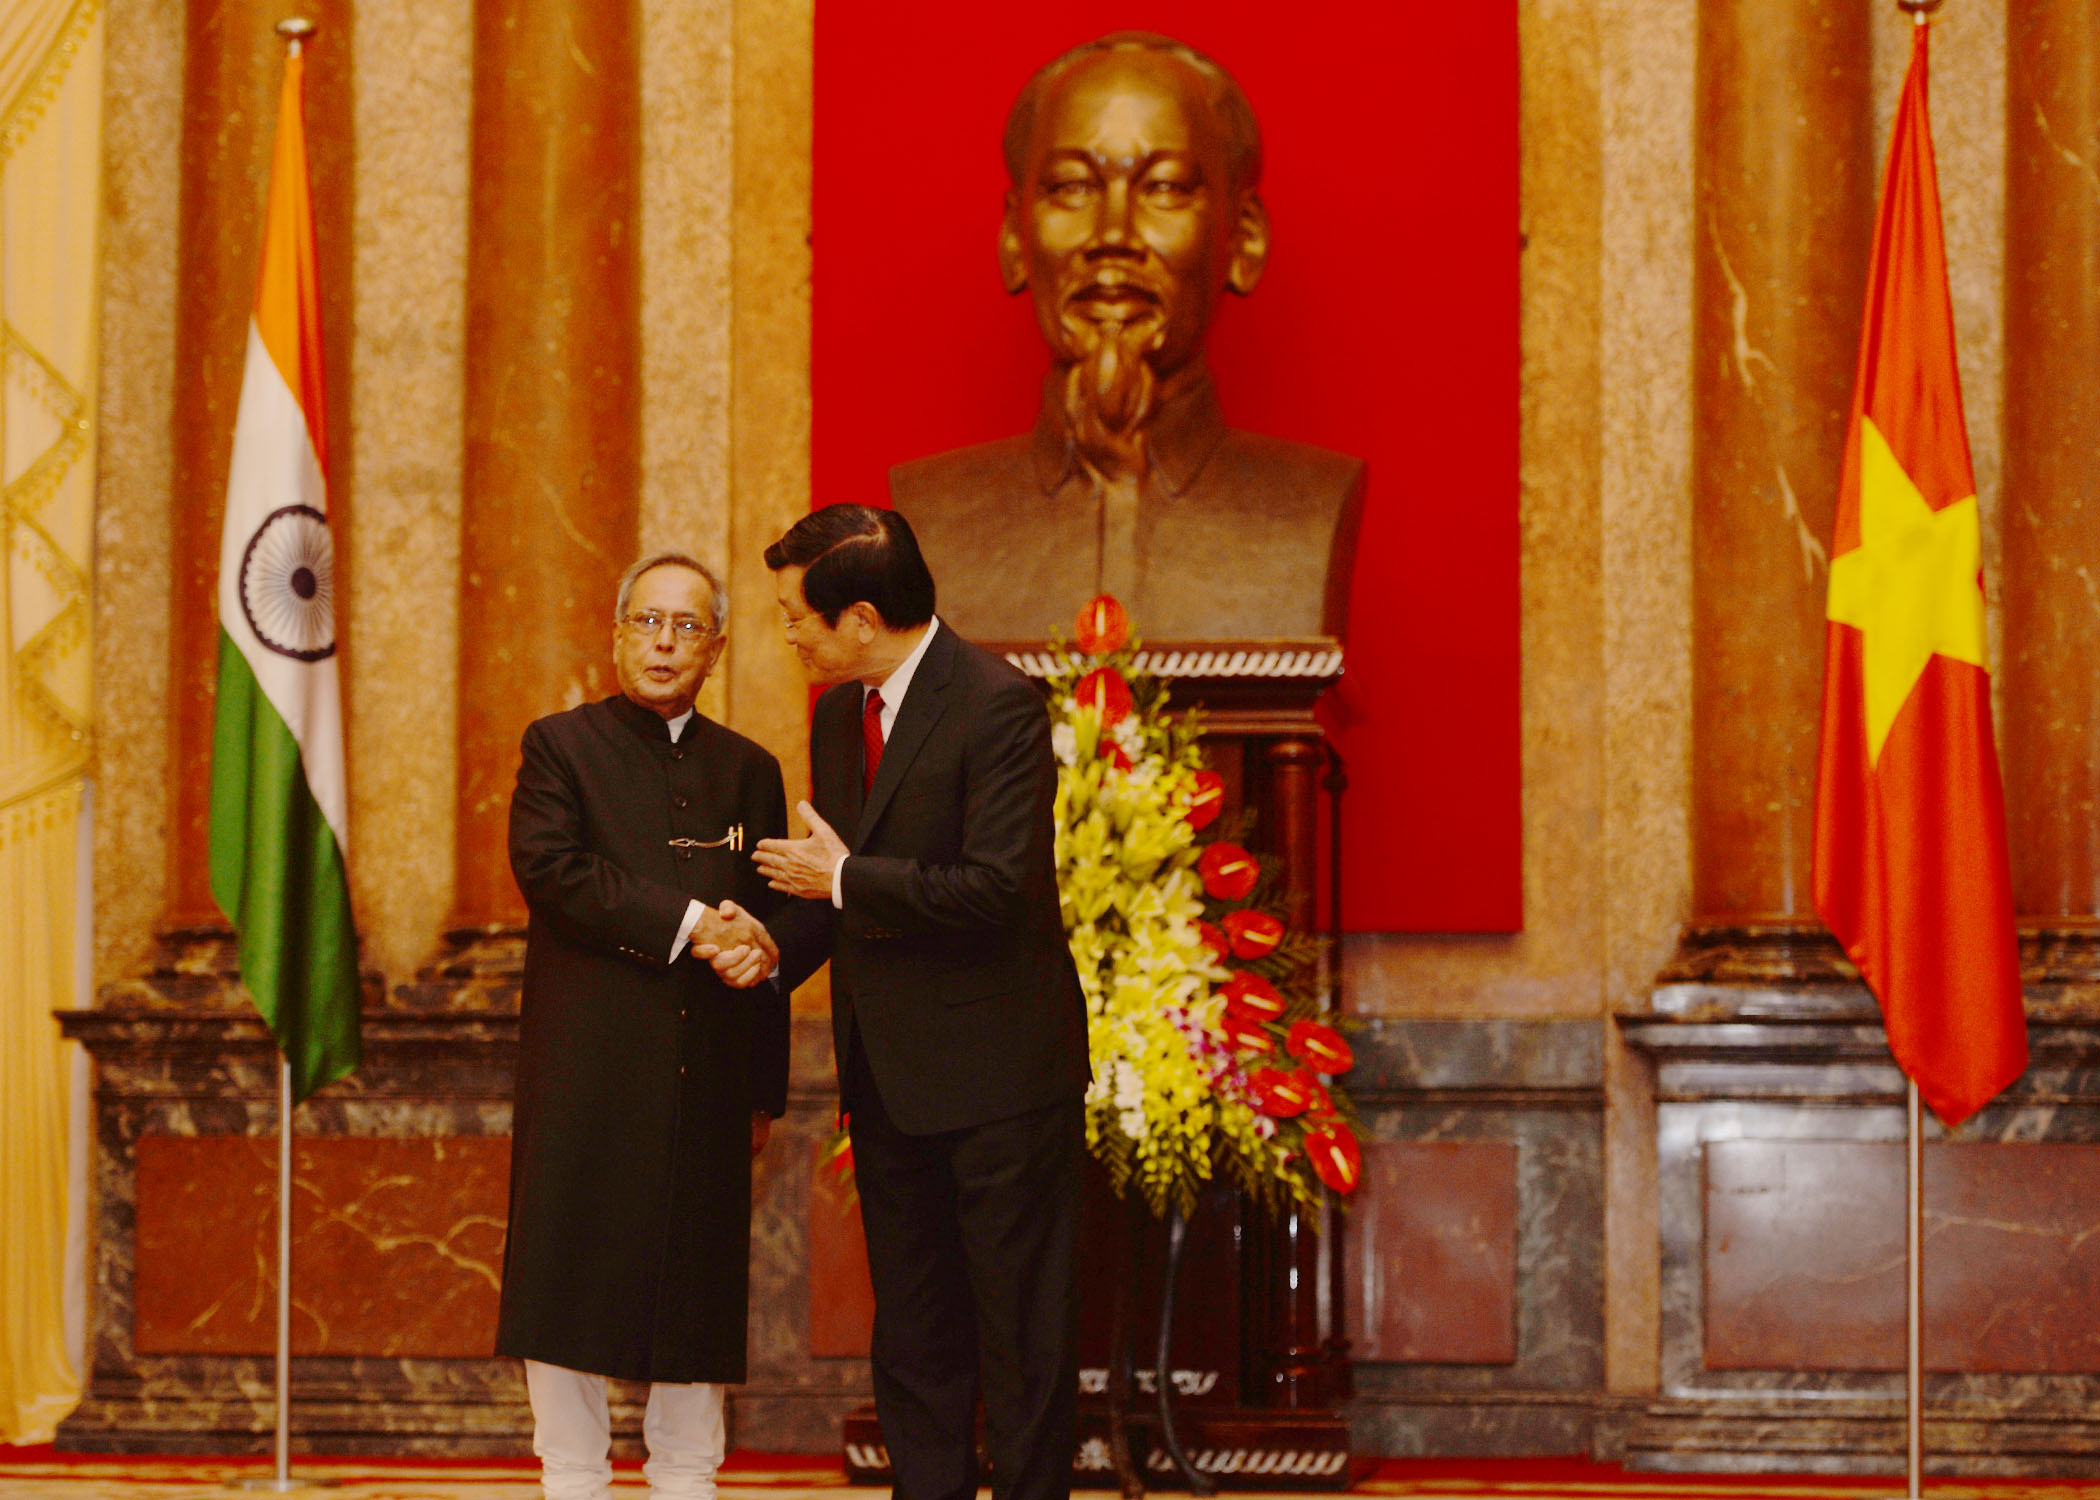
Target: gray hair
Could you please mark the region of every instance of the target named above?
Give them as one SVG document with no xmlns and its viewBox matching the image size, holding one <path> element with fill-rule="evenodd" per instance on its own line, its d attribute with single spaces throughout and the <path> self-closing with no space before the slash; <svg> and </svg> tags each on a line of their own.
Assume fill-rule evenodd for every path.
<svg viewBox="0 0 2100 1500">
<path fill-rule="evenodd" d="M 719 636 L 726 627 L 728 604 L 726 589 L 713 570 L 688 554 L 676 551 L 661 551 L 639 558 L 623 572 L 618 582 L 615 615 L 616 621 L 625 617 L 634 583 L 645 573 L 662 566 L 677 566 L 698 574 L 709 584 L 713 603 L 712 631 Z"/>
</svg>

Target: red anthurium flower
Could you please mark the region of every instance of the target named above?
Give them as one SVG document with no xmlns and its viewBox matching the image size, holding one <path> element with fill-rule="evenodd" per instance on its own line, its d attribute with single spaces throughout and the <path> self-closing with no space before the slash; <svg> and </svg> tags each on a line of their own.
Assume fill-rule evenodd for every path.
<svg viewBox="0 0 2100 1500">
<path fill-rule="evenodd" d="M 1304 1142 L 1307 1157 L 1315 1173 L 1326 1186 L 1341 1195 L 1354 1190 L 1361 1178 L 1362 1170 L 1361 1148 L 1353 1131 L 1345 1123 L 1335 1123 L 1306 1131 Z"/>
<path fill-rule="evenodd" d="M 1220 990 L 1226 1001 L 1227 1011 L 1255 1021 L 1270 1021 L 1279 1019 L 1285 1011 L 1285 1002 L 1272 983 L 1258 975 L 1243 971 L 1234 973 Z"/>
<path fill-rule="evenodd" d="M 1108 654 L 1119 650 L 1129 639 L 1130 623 L 1126 610 L 1114 596 L 1104 594 L 1096 597 L 1083 607 L 1078 617 L 1076 632 L 1076 643 L 1082 652 L 1088 654 Z"/>
<path fill-rule="evenodd" d="M 1198 861 L 1198 871 L 1206 893 L 1214 899 L 1224 901 L 1241 901 L 1251 892 L 1259 872 L 1259 865 L 1252 855 L 1236 844 L 1217 842 L 1205 848 Z"/>
<path fill-rule="evenodd" d="M 1217 1028 L 1227 1042 L 1237 1051 L 1260 1054 L 1266 1054 L 1273 1049 L 1273 1038 L 1270 1032 L 1258 1022 L 1238 1013 L 1228 1010 L 1218 1019 Z"/>
<path fill-rule="evenodd" d="M 1132 711 L 1132 697 L 1128 682 L 1112 668 L 1102 667 L 1088 673 L 1074 687 L 1075 698 L 1081 706 L 1093 706 L 1099 710 L 1103 728 L 1112 727 Z"/>
<path fill-rule="evenodd" d="M 1285 927 L 1280 919 L 1266 912 L 1244 909 L 1229 913 L 1223 919 L 1223 929 L 1230 938 L 1233 955 L 1245 961 L 1266 956 L 1277 947 L 1285 933 Z"/>
<path fill-rule="evenodd" d="M 1212 923 L 1198 920 L 1198 930 L 1200 938 L 1209 947 L 1217 961 L 1222 962 L 1230 955 L 1232 947 L 1231 940 L 1223 929 Z"/>
<path fill-rule="evenodd" d="M 1315 1021 L 1302 1020 L 1293 1024 L 1287 1035 L 1286 1046 L 1289 1053 L 1314 1071 L 1327 1074 L 1337 1074 L 1349 1071 L 1354 1063 L 1353 1052 L 1348 1043 L 1331 1027 Z"/>
<path fill-rule="evenodd" d="M 1105 737 L 1099 743 L 1097 754 L 1107 760 L 1119 770 L 1127 772 L 1132 769 L 1134 763 L 1131 757 L 1114 741 Z"/>
<path fill-rule="evenodd" d="M 1269 1115 L 1281 1118 L 1293 1117 L 1303 1113 L 1312 1104 L 1312 1097 L 1300 1075 L 1269 1067 L 1254 1069 L 1248 1076 L 1248 1083 L 1260 1108 Z"/>
<path fill-rule="evenodd" d="M 1317 1074 L 1308 1069 L 1301 1067 L 1295 1075 L 1309 1091 L 1310 1097 L 1307 1114 L 1312 1117 L 1325 1117 L 1333 1114 L 1333 1105 L 1330 1092 Z"/>
<path fill-rule="evenodd" d="M 1200 831 L 1214 821 L 1223 810 L 1225 785 L 1221 773 L 1205 769 L 1195 773 L 1185 812 L 1186 819 L 1192 829 Z"/>
</svg>

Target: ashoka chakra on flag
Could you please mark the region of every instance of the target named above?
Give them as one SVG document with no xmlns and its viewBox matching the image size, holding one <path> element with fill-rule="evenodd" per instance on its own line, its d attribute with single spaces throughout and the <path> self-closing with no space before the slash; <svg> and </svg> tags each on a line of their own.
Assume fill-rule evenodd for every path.
<svg viewBox="0 0 2100 1500">
<path fill-rule="evenodd" d="M 304 661 L 318 660 L 334 653 L 333 544 L 324 514 L 314 507 L 293 503 L 268 514 L 246 544 L 240 569 L 239 595 L 246 620 L 262 644 L 278 654 Z"/>
</svg>

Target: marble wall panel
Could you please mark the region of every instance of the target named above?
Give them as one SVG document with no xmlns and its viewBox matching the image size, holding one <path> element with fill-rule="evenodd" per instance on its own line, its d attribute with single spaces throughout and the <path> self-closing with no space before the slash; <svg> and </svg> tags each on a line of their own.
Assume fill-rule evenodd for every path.
<svg viewBox="0 0 2100 1500">
<path fill-rule="evenodd" d="M 507 1136 L 459 1139 L 305 1139 L 294 1143 L 292 1194 L 292 1350 L 297 1354 L 486 1358 L 494 1344 L 506 1212 L 509 1153 Z M 276 1348 L 278 1150 L 268 1138 L 147 1136 L 137 1140 L 133 1348 L 140 1354 L 269 1354 Z"/>
<path fill-rule="evenodd" d="M 808 1225 L 809 1301 L 809 1353 L 812 1358 L 866 1357 L 869 1351 L 873 1319 L 873 1295 L 867 1264 L 865 1237 L 856 1201 L 837 1168 L 837 1160 L 824 1142 L 819 1144 L 810 1157 L 810 1209 Z"/>
<path fill-rule="evenodd" d="M 1706 1147 L 1705 1361 L 1709 1368 L 1896 1369 L 1904 1367 L 1905 1164 L 1897 1145 L 1747 1141 L 1713 1142 Z M 2100 1198 L 2100 1148 L 2031 1144 L 1936 1144 L 1925 1151 L 1924 1359 L 1932 1371 L 2100 1373 L 2100 1325 L 2092 1311 L 2100 1294 L 2100 1248 L 2092 1237 Z"/>
<path fill-rule="evenodd" d="M 1365 1147 L 1363 1177 L 1345 1222 L 1346 1320 L 1354 1359 L 1413 1363 L 1504 1364 L 1515 1359 L 1516 1283 L 1517 1149 L 1513 1144 L 1488 1142 L 1384 1143 Z"/>
<path fill-rule="evenodd" d="M 136 1346 L 140 1282 L 139 1149 L 189 1149 L 212 1137 L 209 1149 L 274 1155 L 278 1071 L 275 1050 L 251 1010 L 206 1009 L 193 999 L 188 1005 L 105 1007 L 63 1016 L 67 1034 L 85 1043 L 95 1064 L 91 1247 L 90 1388 L 80 1407 L 61 1428 L 60 1443 L 89 1451 L 266 1451 L 272 1427 L 273 1360 L 253 1354 L 151 1353 Z M 515 1019 L 448 1015 L 392 1020 L 367 1012 L 364 1068 L 298 1109 L 294 1139 L 312 1152 L 403 1153 L 412 1161 L 447 1153 L 501 1155 L 508 1130 Z M 294 1442 L 310 1451 L 479 1454 L 528 1452 L 531 1423 L 517 1364 L 484 1357 L 301 1355 L 293 1358 Z M 640 1408 L 623 1396 L 617 1410 L 622 1434 L 638 1431 Z M 373 1224 L 374 1201 L 350 1214 L 352 1223 Z M 144 1271 L 148 1279 L 182 1269 L 162 1261 Z M 392 1295 L 368 1285 L 349 1299 Z M 502 1209 L 494 1181 L 484 1189 Z"/>
<path fill-rule="evenodd" d="M 1388 1020 L 1368 1024 L 1351 1036 L 1359 1066 L 1343 1080 L 1359 1105 L 1366 1139 L 1374 1151 L 1388 1143 L 1459 1145 L 1513 1155 L 1514 1162 L 1514 1341 L 1509 1360 L 1498 1363 L 1406 1363 L 1373 1359 L 1357 1363 L 1350 1417 L 1356 1451 L 1380 1453 L 1538 1453 L 1588 1450 L 1604 1382 L 1603 1305 L 1602 1057 L 1598 1027 L 1587 1022 L 1439 1022 Z M 1385 1256 L 1385 1246 L 1369 1234 L 1355 1247 L 1359 1255 Z"/>
<path fill-rule="evenodd" d="M 1745 1141 L 1771 1151 L 1807 1143 L 1896 1151 L 1904 1135 L 1903 1079 L 1888 1056 L 1871 997 L 1857 986 L 1788 991 L 1687 983 L 1660 989 L 1654 1016 L 1621 1019 L 1630 1042 L 1656 1069 L 1660 1284 L 1659 1393 L 1619 1418 L 1626 1460 L 1637 1467 L 1790 1471 L 1901 1472 L 1903 1446 L 1903 1376 L 1893 1369 L 1716 1368 L 1708 1363 L 1709 1267 L 1704 1164 L 1710 1147 Z M 2085 1372 L 1971 1370 L 1927 1375 L 1927 1443 L 1943 1472 L 2081 1474 L 2099 1471 L 2100 1425 L 2089 1416 L 2100 1402 L 2100 1378 Z M 2083 1146 L 2100 1140 L 2100 1030 L 2092 1008 L 2030 995 L 2032 1066 L 2023 1080 L 1961 1127 L 1959 1150 L 2014 1143 Z M 2047 1205 L 2029 1201 L 2019 1215 L 2054 1228 L 2082 1222 L 2090 1207 L 2083 1190 Z M 1945 1138 L 1927 1116 L 1928 1141 Z"/>
</svg>

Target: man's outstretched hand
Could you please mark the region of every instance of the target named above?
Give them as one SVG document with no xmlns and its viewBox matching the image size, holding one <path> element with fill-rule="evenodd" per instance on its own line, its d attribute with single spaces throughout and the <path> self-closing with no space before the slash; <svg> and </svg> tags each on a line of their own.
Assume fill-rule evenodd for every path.
<svg viewBox="0 0 2100 1500">
<path fill-rule="evenodd" d="M 805 898 L 831 900 L 834 867 L 849 851 L 843 841 L 806 800 L 797 803 L 797 811 L 811 832 L 800 840 L 764 839 L 756 845 L 752 859 L 774 890 Z"/>
<path fill-rule="evenodd" d="M 731 900 L 724 900 L 718 908 L 706 908 L 690 936 L 694 956 L 710 964 L 718 976 L 733 988 L 747 988 L 767 978 L 779 961 L 778 948 L 762 923 Z"/>
</svg>

